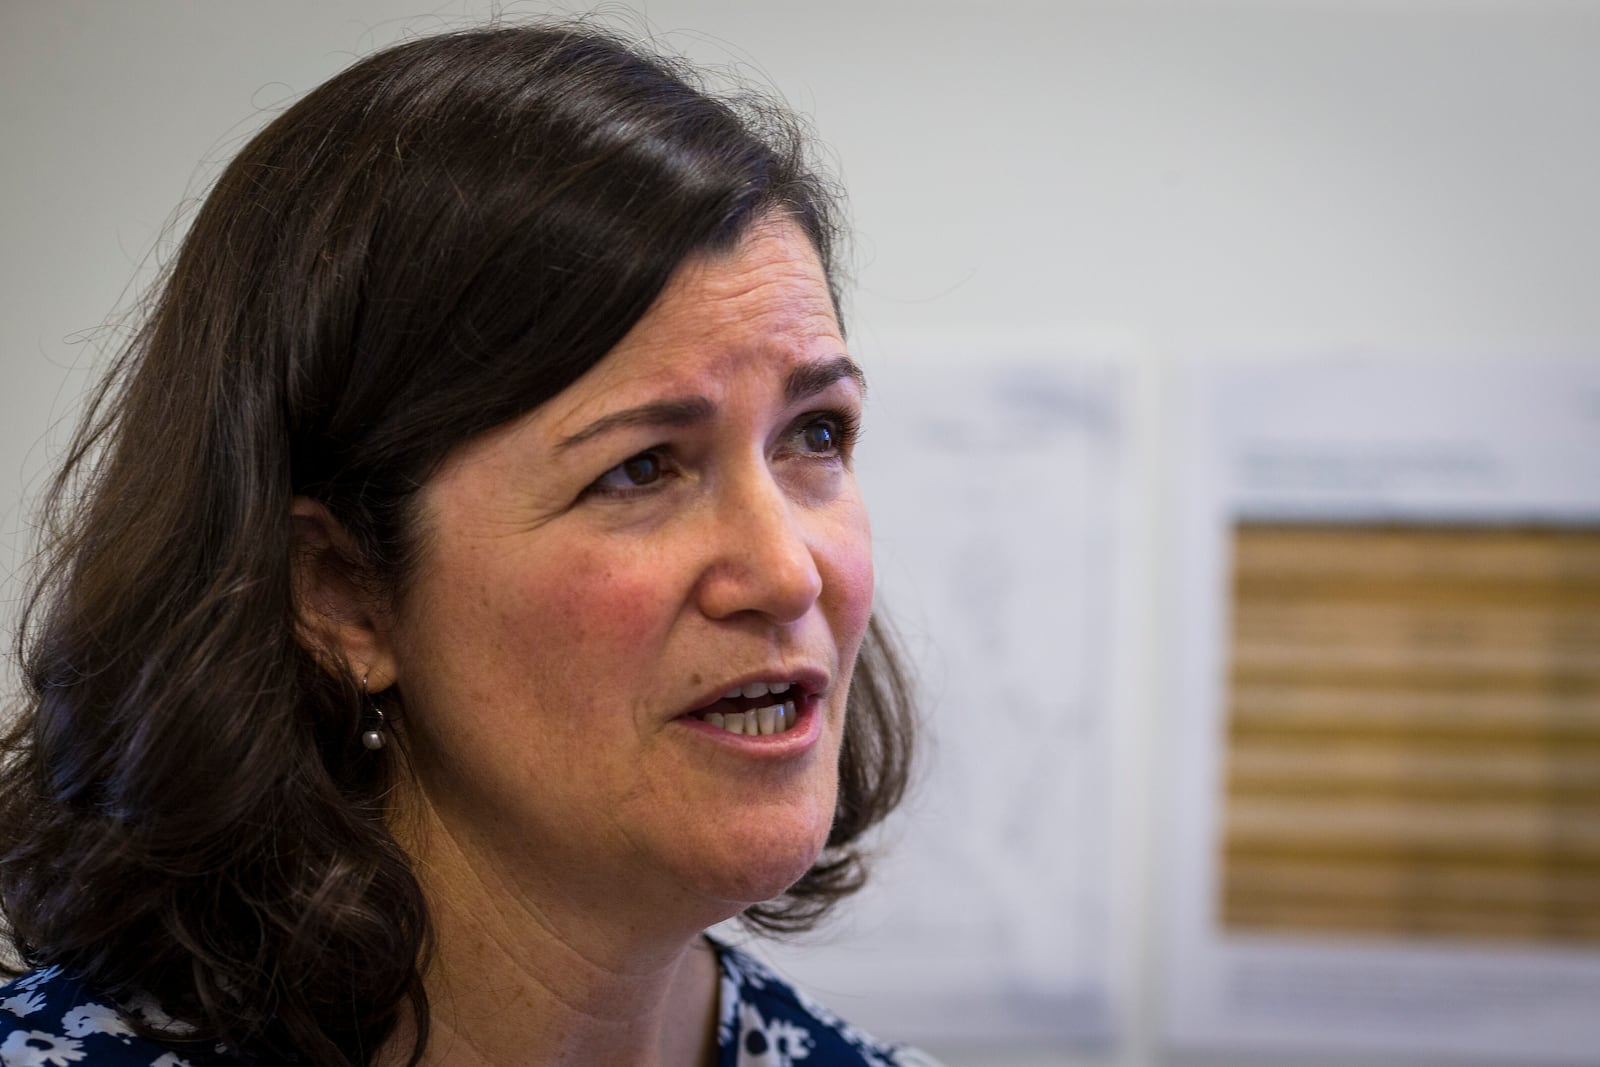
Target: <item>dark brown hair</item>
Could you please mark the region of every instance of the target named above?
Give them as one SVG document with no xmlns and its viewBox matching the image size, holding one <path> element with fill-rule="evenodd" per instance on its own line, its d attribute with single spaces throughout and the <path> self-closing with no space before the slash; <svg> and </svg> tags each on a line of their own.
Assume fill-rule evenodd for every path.
<svg viewBox="0 0 1600 1067">
<path fill-rule="evenodd" d="M 363 574 L 390 594 L 401 589 L 415 554 L 414 497 L 453 448 L 553 397 L 591 367 L 635 324 L 688 255 L 730 248 L 759 218 L 782 212 L 810 235 L 837 296 L 838 198 L 806 160 L 806 139 L 779 106 L 710 96 L 688 71 L 581 25 L 499 28 L 420 39 L 372 56 L 319 87 L 270 124 L 221 174 L 150 305 L 147 321 L 101 385 L 48 498 L 42 561 L 19 638 L 27 691 L 0 768 L 0 900 L 24 962 L 61 965 L 111 997 L 146 991 L 197 1032 L 277 1062 L 368 1063 L 410 1002 L 420 1056 L 428 1035 L 423 976 L 431 937 L 423 892 L 385 823 L 395 761 L 362 748 L 362 694 L 348 670 L 325 670 L 296 637 L 289 506 L 297 493 L 319 500 L 349 534 Z M 772 930 L 803 929 L 864 878 L 857 840 L 900 800 L 912 733 L 903 677 L 876 624 L 868 633 L 852 690 L 835 823 L 823 857 L 784 897 L 749 910 L 745 921 Z"/>
</svg>

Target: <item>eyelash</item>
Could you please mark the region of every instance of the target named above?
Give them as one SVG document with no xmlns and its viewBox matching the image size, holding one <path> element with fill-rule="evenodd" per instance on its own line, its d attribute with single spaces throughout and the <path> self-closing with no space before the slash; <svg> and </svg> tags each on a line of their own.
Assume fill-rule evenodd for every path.
<svg viewBox="0 0 1600 1067">
<path fill-rule="evenodd" d="M 819 423 L 829 423 L 834 434 L 833 446 L 826 454 L 804 453 L 819 459 L 840 459 L 848 461 L 852 454 L 860 432 L 860 421 L 857 413 L 844 410 L 828 410 L 810 413 L 802 418 L 796 427 L 796 433 L 802 433 Z"/>
<path fill-rule="evenodd" d="M 613 499 L 632 497 L 658 491 L 662 479 L 671 475 L 674 469 L 670 448 L 662 446 L 641 451 L 605 472 L 585 489 L 583 496 L 596 496 Z M 825 410 L 806 414 L 798 420 L 791 431 L 791 439 L 819 424 L 828 424 L 833 434 L 833 447 L 827 451 L 814 453 L 802 450 L 798 454 L 809 460 L 829 462 L 838 461 L 848 462 L 860 433 L 860 419 L 855 412 L 843 410 Z M 605 480 L 629 465 L 645 459 L 654 459 L 660 469 L 657 477 L 647 484 L 626 487 L 607 486 Z"/>
</svg>

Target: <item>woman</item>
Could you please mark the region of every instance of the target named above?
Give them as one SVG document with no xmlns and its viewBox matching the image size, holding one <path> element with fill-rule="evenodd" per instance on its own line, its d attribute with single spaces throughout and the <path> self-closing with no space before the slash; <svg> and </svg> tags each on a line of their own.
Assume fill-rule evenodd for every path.
<svg viewBox="0 0 1600 1067">
<path fill-rule="evenodd" d="M 856 842 L 897 803 L 905 785 L 911 723 L 897 666 L 869 617 L 872 579 L 868 526 L 850 466 L 864 388 L 838 326 L 834 197 L 807 166 L 791 120 L 759 101 L 735 107 L 694 88 L 690 74 L 582 27 L 498 29 L 418 40 L 357 63 L 270 124 L 226 170 L 199 213 L 139 335 L 106 381 L 51 496 L 52 538 L 22 640 L 28 692 L 0 782 L 0 897 L 27 973 L 0 992 L 0 1064 L 635 1064 L 922 1063 L 916 1053 L 876 1045 L 701 931 L 731 915 L 772 931 L 805 928 L 864 878 Z"/>
</svg>

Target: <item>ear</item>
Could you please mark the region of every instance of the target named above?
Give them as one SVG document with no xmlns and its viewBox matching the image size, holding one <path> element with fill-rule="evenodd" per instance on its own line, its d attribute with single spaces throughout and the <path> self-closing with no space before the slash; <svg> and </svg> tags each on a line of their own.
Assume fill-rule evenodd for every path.
<svg viewBox="0 0 1600 1067">
<path fill-rule="evenodd" d="M 292 579 L 299 641 L 328 672 L 336 674 L 346 668 L 366 683 L 367 691 L 376 693 L 391 686 L 398 679 L 391 639 L 391 622 L 388 605 L 363 578 L 359 557 L 346 531 L 320 502 L 298 495 L 291 503 Z"/>
</svg>

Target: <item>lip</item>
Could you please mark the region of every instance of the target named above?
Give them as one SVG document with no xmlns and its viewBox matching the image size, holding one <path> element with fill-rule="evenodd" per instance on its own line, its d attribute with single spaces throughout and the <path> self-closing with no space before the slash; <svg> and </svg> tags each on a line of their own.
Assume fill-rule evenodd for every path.
<svg viewBox="0 0 1600 1067">
<path fill-rule="evenodd" d="M 675 721 L 692 731 L 698 738 L 750 757 L 770 759 L 782 759 L 797 756 L 812 749 L 822 735 L 823 702 L 819 694 L 809 693 L 796 702 L 797 720 L 795 725 L 782 733 L 767 735 L 737 735 L 686 714 Z"/>
</svg>

